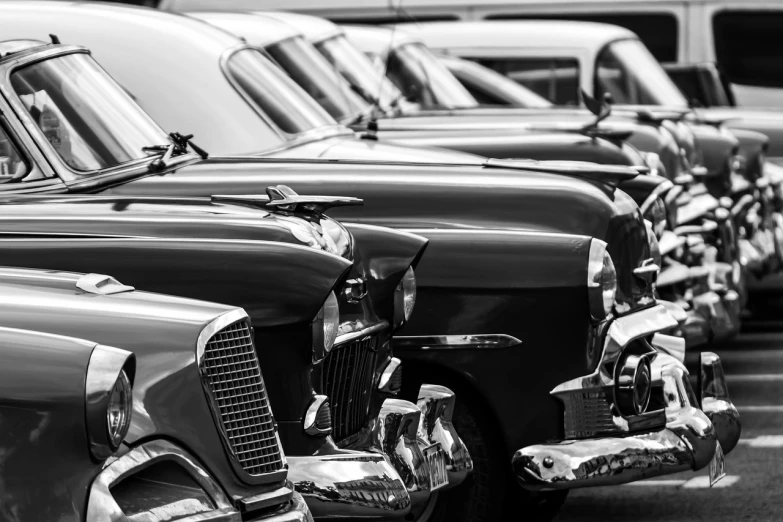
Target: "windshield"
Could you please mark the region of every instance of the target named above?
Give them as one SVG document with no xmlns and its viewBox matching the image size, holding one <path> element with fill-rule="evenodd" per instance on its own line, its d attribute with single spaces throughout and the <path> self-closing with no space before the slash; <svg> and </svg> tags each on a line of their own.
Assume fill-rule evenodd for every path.
<svg viewBox="0 0 783 522">
<path fill-rule="evenodd" d="M 403 93 L 409 101 L 418 103 L 427 108 L 439 107 L 452 108 L 467 108 L 477 106 L 477 102 L 452 74 L 446 68 L 423 44 L 414 43 L 401 46 L 394 50 L 389 58 L 387 74 L 392 81 Z"/>
<path fill-rule="evenodd" d="M 300 37 L 294 37 L 266 47 L 266 51 L 291 77 L 294 81 L 322 106 L 333 117 L 339 121 L 355 118 L 357 115 L 369 112 L 370 108 L 367 102 L 356 94 L 337 70 L 331 66 L 318 52 L 312 45 Z"/>
<path fill-rule="evenodd" d="M 12 87 L 42 132 L 65 163 L 73 169 L 84 172 L 105 169 L 148 157 L 143 148 L 152 145 L 164 145 L 170 142 L 166 134 L 87 54 L 79 53 L 49 59 L 17 69 L 11 76 Z"/>
<path fill-rule="evenodd" d="M 339 72 L 350 84 L 351 88 L 369 103 L 374 104 L 378 99 L 378 104 L 383 108 L 393 107 L 398 101 L 404 98 L 403 94 L 387 79 L 374 68 L 371 61 L 360 51 L 346 39 L 344 35 L 340 35 L 316 44 L 317 49 Z"/>
<path fill-rule="evenodd" d="M 226 71 L 237 87 L 254 105 L 270 119 L 287 138 L 291 139 L 304 132 L 321 127 L 338 125 L 335 120 L 277 66 L 256 49 L 244 48 L 233 54 L 226 62 Z"/>
<path fill-rule="evenodd" d="M 612 42 L 601 52 L 597 60 L 595 77 L 596 93 L 610 93 L 615 104 L 659 105 L 687 107 L 687 101 L 660 65 L 639 40 L 629 39 Z"/>
</svg>

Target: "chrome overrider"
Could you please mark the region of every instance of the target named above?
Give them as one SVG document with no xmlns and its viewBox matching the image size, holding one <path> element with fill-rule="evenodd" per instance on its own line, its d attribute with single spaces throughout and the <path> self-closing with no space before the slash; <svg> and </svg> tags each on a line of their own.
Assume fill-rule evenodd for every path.
<svg viewBox="0 0 783 522">
<path fill-rule="evenodd" d="M 601 361 L 594 373 L 559 385 L 551 393 L 556 396 L 574 392 L 587 394 L 615 388 L 614 369 L 631 343 L 638 341 L 650 351 L 646 355 L 651 361 L 651 385 L 656 394 L 651 403 L 654 410 L 637 416 L 632 422 L 621 416 L 612 403 L 612 419 L 616 429 L 607 436 L 558 441 L 521 448 L 512 458 L 513 469 L 520 485 L 528 490 L 553 490 L 627 483 L 646 478 L 683 471 L 701 469 L 711 461 L 719 441 L 727 454 L 739 439 L 740 425 L 737 410 L 730 402 L 719 358 L 714 354 L 704 353 L 701 358 L 700 398 L 692 390 L 687 369 L 678 359 L 666 353 L 665 347 L 656 347 L 653 335 L 678 323 L 661 304 L 628 316 L 615 319 L 608 332 Z"/>
<path fill-rule="evenodd" d="M 150 522 L 174 520 L 185 522 L 242 522 L 243 515 L 225 494 L 220 486 L 199 463 L 196 459 L 185 450 L 166 440 L 154 440 L 139 445 L 119 457 L 107 460 L 102 470 L 92 483 L 89 494 L 86 520 L 96 520 L 115 522 L 141 520 Z M 154 509 L 127 516 L 121 508 L 112 491 L 115 486 L 141 472 L 161 463 L 177 466 L 192 479 L 192 483 L 185 485 L 178 481 L 170 483 L 158 482 L 155 500 L 159 501 Z M 293 491 L 289 484 L 265 494 L 271 502 L 268 506 L 280 506 L 255 520 L 267 522 L 311 522 L 312 518 L 307 506 L 301 496 Z M 145 499 L 133 499 L 141 503 Z"/>
</svg>

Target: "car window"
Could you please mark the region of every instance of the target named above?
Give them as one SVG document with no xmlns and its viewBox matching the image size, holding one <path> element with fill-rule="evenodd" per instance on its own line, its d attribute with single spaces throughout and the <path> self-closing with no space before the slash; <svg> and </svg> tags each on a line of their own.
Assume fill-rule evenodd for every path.
<svg viewBox="0 0 783 522">
<path fill-rule="evenodd" d="M 717 61 L 724 69 L 732 83 L 766 87 L 783 87 L 783 38 L 781 38 L 781 27 L 783 27 L 783 11 L 768 10 L 764 11 L 724 10 L 715 14 L 712 21 L 715 45 L 715 53 Z"/>
<path fill-rule="evenodd" d="M 16 145 L 2 126 L 0 126 L 0 183 L 18 182 L 24 180 L 30 170 L 27 164 Z"/>
<path fill-rule="evenodd" d="M 624 13 L 620 14 L 602 13 L 591 13 L 587 14 L 560 12 L 555 15 L 536 15 L 503 14 L 489 15 L 486 19 L 540 19 L 581 21 L 610 24 L 623 27 L 637 34 L 642 41 L 658 61 L 665 62 L 677 61 L 679 27 L 677 17 L 672 13 Z"/>
<path fill-rule="evenodd" d="M 526 57 L 524 58 L 504 58 L 480 59 L 474 60 L 508 77 L 546 99 L 557 105 L 579 105 L 578 93 L 579 87 L 579 67 L 577 59 Z"/>
</svg>

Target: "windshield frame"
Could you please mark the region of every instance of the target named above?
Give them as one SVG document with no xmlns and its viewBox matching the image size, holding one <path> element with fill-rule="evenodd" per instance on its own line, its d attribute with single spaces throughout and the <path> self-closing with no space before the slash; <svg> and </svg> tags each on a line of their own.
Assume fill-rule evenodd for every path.
<svg viewBox="0 0 783 522">
<path fill-rule="evenodd" d="M 12 55 L 8 61 L 0 60 L 0 86 L 4 100 L 10 107 L 16 120 L 24 129 L 25 133 L 18 132 L 19 138 L 28 149 L 26 153 L 39 163 L 38 167 L 46 172 L 46 167 L 51 167 L 54 175 L 70 187 L 75 186 L 95 187 L 104 185 L 108 182 L 114 184 L 125 181 L 129 181 L 153 174 L 161 174 L 184 165 L 201 161 L 200 157 L 192 151 L 173 157 L 167 163 L 167 168 L 162 171 L 152 171 L 149 165 L 165 153 L 157 153 L 109 167 L 83 171 L 72 168 L 60 155 L 44 135 L 42 130 L 32 118 L 21 99 L 12 86 L 11 77 L 15 71 L 34 64 L 74 54 L 85 54 L 91 57 L 91 53 L 86 47 L 75 45 L 45 45 L 38 47 Z M 96 61 L 96 66 L 114 80 Z M 9 118 L 5 120 L 13 127 L 14 122 Z M 26 140 L 27 136 L 32 140 L 33 146 Z M 150 145 L 168 145 L 170 142 Z M 15 184 L 19 187 L 23 188 L 25 184 Z M 138 110 L 144 112 L 139 105 Z M 164 135 L 166 130 L 161 129 Z M 123 89 L 117 84 L 118 89 Z"/>
<path fill-rule="evenodd" d="M 225 79 L 234 90 L 279 138 L 281 142 L 278 147 L 263 150 L 258 152 L 265 154 L 287 149 L 295 146 L 335 136 L 354 135 L 352 130 L 337 122 L 333 125 L 328 125 L 312 128 L 297 134 L 286 133 L 272 119 L 252 98 L 238 83 L 229 70 L 229 61 L 236 54 L 245 50 L 252 50 L 262 54 L 269 59 L 267 51 L 262 47 L 242 43 L 226 49 L 220 56 L 219 65 Z M 286 71 L 270 60 L 274 67 L 279 67 L 283 74 L 287 75 Z M 291 80 L 295 85 L 296 83 L 292 78 Z"/>
<path fill-rule="evenodd" d="M 627 37 L 613 40 L 603 45 L 595 55 L 593 63 L 593 87 L 594 95 L 598 97 L 599 77 L 599 63 L 603 55 L 611 50 L 614 45 L 621 42 L 634 42 L 651 56 L 660 73 L 662 78 L 664 77 L 682 99 L 682 103 L 664 103 L 659 99 L 656 104 L 628 103 L 613 102 L 619 107 L 627 105 L 663 107 L 689 109 L 688 103 L 684 95 L 665 71 L 658 61 L 654 58 L 641 40 L 635 37 Z M 626 67 L 626 71 L 633 71 L 634 73 L 639 70 L 639 66 L 630 63 L 631 67 Z M 653 93 L 653 96 L 658 99 L 659 94 Z M 650 85 L 649 81 L 645 80 L 644 85 Z M 623 65 L 628 65 L 623 61 Z"/>
</svg>

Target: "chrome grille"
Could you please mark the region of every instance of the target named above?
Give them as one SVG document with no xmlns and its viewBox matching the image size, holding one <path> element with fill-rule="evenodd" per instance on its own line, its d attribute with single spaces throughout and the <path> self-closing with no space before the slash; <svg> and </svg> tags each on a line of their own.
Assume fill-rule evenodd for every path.
<svg viewBox="0 0 783 522">
<path fill-rule="evenodd" d="M 563 400 L 565 407 L 564 417 L 565 437 L 571 439 L 585 438 L 619 431 L 614 423 L 609 403 L 606 398 L 606 392 L 602 390 L 579 390 L 566 393 L 558 396 Z"/>
<path fill-rule="evenodd" d="M 249 325 L 245 319 L 229 325 L 215 333 L 206 344 L 201 362 L 203 375 L 214 406 L 222 423 L 222 431 L 234 458 L 249 475 L 256 476 L 280 470 L 283 464 L 272 415 L 253 342 Z"/>
<path fill-rule="evenodd" d="M 359 432 L 366 422 L 368 416 L 376 362 L 377 336 L 370 336 L 365 338 L 335 347 L 324 361 L 322 380 L 323 393 L 329 396 L 331 407 L 333 435 L 336 441 L 341 441 Z"/>
</svg>

